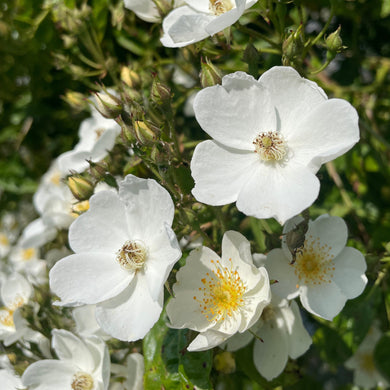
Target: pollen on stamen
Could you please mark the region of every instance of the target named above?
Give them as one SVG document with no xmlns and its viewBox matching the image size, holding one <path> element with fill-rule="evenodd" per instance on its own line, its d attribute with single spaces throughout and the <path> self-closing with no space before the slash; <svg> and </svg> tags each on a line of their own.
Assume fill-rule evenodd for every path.
<svg viewBox="0 0 390 390">
<path fill-rule="evenodd" d="M 209 272 L 206 274 L 207 278 L 202 278 L 201 282 L 204 286 L 199 288 L 200 295 L 193 297 L 199 304 L 201 313 L 210 321 L 222 321 L 231 316 L 244 305 L 244 301 L 243 296 L 246 290 L 246 286 L 237 271 L 231 267 L 225 267 L 221 265 L 219 261 L 213 262 L 215 268 L 210 276 Z"/>
<path fill-rule="evenodd" d="M 139 270 L 143 268 L 147 258 L 147 250 L 143 242 L 139 240 L 132 241 L 128 240 L 119 250 L 116 255 L 116 259 L 121 266 L 123 268 L 127 270 L 135 271 Z"/>
<path fill-rule="evenodd" d="M 233 5 L 231 0 L 209 0 L 209 6 L 210 12 L 217 16 L 218 16 L 232 9 Z"/>
<path fill-rule="evenodd" d="M 78 372 L 73 376 L 72 381 L 71 388 L 74 390 L 92 390 L 94 386 L 94 383 L 93 379 L 90 374 L 83 372 Z"/>
<path fill-rule="evenodd" d="M 261 160 L 266 161 L 278 161 L 282 160 L 286 157 L 287 151 L 286 143 L 280 133 L 272 131 L 260 133 L 253 142 L 255 146 L 255 151 L 259 156 Z"/>
</svg>

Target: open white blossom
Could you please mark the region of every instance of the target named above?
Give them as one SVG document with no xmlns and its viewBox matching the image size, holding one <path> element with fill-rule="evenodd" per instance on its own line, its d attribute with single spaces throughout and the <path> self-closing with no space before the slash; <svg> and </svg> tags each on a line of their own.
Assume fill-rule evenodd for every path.
<svg viewBox="0 0 390 390">
<path fill-rule="evenodd" d="M 188 347 L 188 351 L 199 351 L 212 348 L 222 343 L 237 332 L 242 333 L 252 326 L 260 317 L 265 306 L 269 304 L 271 297 L 268 275 L 264 267 L 258 268 L 254 266 L 250 250 L 250 245 L 247 239 L 239 233 L 234 231 L 229 231 L 224 234 L 222 242 L 222 257 L 219 257 L 213 250 L 203 246 L 192 251 L 186 260 L 186 265 L 177 272 L 177 281 L 173 287 L 175 297 L 170 300 L 166 309 L 172 328 L 189 328 L 200 332 Z"/>
<path fill-rule="evenodd" d="M 195 180 L 195 187 L 193 193 L 197 200 L 212 205 L 221 205 L 236 202 L 237 208 L 244 213 L 259 218 L 276 218 L 281 224 L 311 205 L 318 196 L 320 184 L 315 174 L 323 163 L 330 161 L 349 150 L 359 139 L 358 117 L 356 111 L 347 101 L 339 99 L 328 99 L 323 90 L 313 82 L 303 78 L 291 67 L 274 67 L 267 71 L 257 80 L 243 72 L 237 72 L 223 77 L 222 84 L 203 89 L 197 95 L 194 105 L 196 118 L 200 125 L 213 139 L 202 142 L 195 149 L 191 164 L 192 174 Z"/>
<path fill-rule="evenodd" d="M 57 262 L 49 274 L 51 288 L 61 299 L 61 305 L 76 306 L 86 304 L 96 304 L 96 318 L 99 325 L 107 334 L 122 340 L 133 341 L 144 337 L 159 317 L 162 310 L 164 284 L 174 264 L 182 255 L 175 235 L 171 227 L 174 215 L 174 206 L 169 193 L 154 180 L 138 178 L 129 174 L 119 185 L 119 194 L 109 191 L 101 191 L 90 198 L 90 209 L 74 221 L 69 230 L 69 243 L 75 253 Z"/>
<path fill-rule="evenodd" d="M 22 377 L 23 384 L 30 390 L 67 390 L 71 389 L 78 390 L 106 390 L 109 384 L 110 366 L 110 361 L 107 347 L 103 341 L 96 337 L 91 337 L 82 339 L 65 330 L 54 329 L 52 332 L 52 347 L 60 360 L 49 359 L 41 360 L 31 364 L 25 371 Z"/>
<path fill-rule="evenodd" d="M 278 295 L 292 299 L 300 295 L 301 302 L 305 309 L 314 314 L 328 320 L 332 320 L 343 308 L 347 299 L 355 298 L 362 293 L 367 282 L 365 274 L 366 264 L 364 257 L 357 249 L 346 246 L 348 232 L 346 224 L 342 218 L 328 215 L 322 215 L 314 221 L 310 221 L 303 246 L 297 250 L 295 262 L 294 262 L 285 242 L 282 242 L 282 249 L 274 249 L 267 254 L 267 269 L 271 278 L 279 281 L 273 288 Z M 284 231 L 286 233 L 295 227 L 300 220 L 297 216 L 286 224 Z"/>
<path fill-rule="evenodd" d="M 200 41 L 221 31 L 235 23 L 240 18 L 244 11 L 255 4 L 258 0 L 185 0 L 186 5 L 178 8 L 170 12 L 163 20 L 163 28 L 164 34 L 160 42 L 167 47 L 182 47 Z"/>
<path fill-rule="evenodd" d="M 154 23 L 161 21 L 161 17 L 155 2 L 154 0 L 124 0 L 124 7 L 132 11 L 141 19 L 147 22 Z M 184 0 L 174 0 L 173 4 L 174 8 L 175 8 L 184 4 Z"/>
<path fill-rule="evenodd" d="M 352 357 L 346 361 L 345 366 L 354 371 L 354 384 L 366 388 L 371 388 L 379 386 L 386 388 L 390 385 L 383 377 L 375 367 L 374 356 L 373 356 L 375 347 L 382 335 L 382 333 L 378 328 L 376 323 L 370 329 L 366 336 Z"/>
</svg>

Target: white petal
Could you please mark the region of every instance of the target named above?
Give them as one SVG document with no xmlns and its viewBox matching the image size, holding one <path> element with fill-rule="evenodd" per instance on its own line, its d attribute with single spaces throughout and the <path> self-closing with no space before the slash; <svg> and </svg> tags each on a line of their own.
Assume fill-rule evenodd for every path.
<svg viewBox="0 0 390 390">
<path fill-rule="evenodd" d="M 126 366 L 128 371 L 126 381 L 125 381 L 127 389 L 136 390 L 144 390 L 143 382 L 144 370 L 144 359 L 142 355 L 138 353 L 131 353 L 126 360 Z"/>
<path fill-rule="evenodd" d="M 25 248 L 34 247 L 38 247 L 42 246 L 51 241 L 55 238 L 57 234 L 57 230 L 55 227 L 51 226 L 44 222 L 43 218 L 38 218 L 29 223 L 24 230 L 19 242 L 21 246 Z"/>
<path fill-rule="evenodd" d="M 245 78 L 243 85 L 244 86 L 227 90 L 224 86 L 218 85 L 201 90 L 197 95 L 194 102 L 194 109 L 196 118 L 201 127 L 205 131 L 218 142 L 225 146 L 246 151 L 254 152 L 254 147 L 253 142 L 259 133 L 263 132 L 276 130 L 276 117 L 274 108 L 270 103 L 270 98 L 267 90 L 259 83 L 254 80 L 250 83 Z M 229 80 L 237 79 L 234 85 L 240 84 L 241 72 L 237 72 L 237 74 L 229 75 Z"/>
<path fill-rule="evenodd" d="M 312 286 L 308 287 L 301 293 L 300 298 L 302 304 L 306 310 L 318 316 L 331 321 L 343 308 L 347 299 L 341 292 L 337 285 L 333 282 L 317 286 Z"/>
<path fill-rule="evenodd" d="M 146 240 L 149 236 L 153 237 L 156 233 L 165 229 L 165 224 L 171 227 L 174 215 L 174 204 L 167 190 L 152 179 L 144 179 L 131 175 L 127 175 L 125 179 L 119 183 L 119 196 L 125 207 L 125 214 L 127 221 L 127 228 L 130 235 L 140 235 L 140 237 L 133 237 Z"/>
<path fill-rule="evenodd" d="M 127 287 L 135 274 L 121 268 L 114 255 L 93 253 L 74 254 L 62 259 L 56 263 L 49 273 L 50 285 L 51 290 L 62 300 L 61 304 L 66 305 L 93 304 L 109 299 L 117 295 Z"/>
<path fill-rule="evenodd" d="M 273 321 L 268 321 L 255 333 L 264 341 L 256 340 L 255 343 L 253 353 L 254 363 L 260 374 L 268 380 L 270 380 L 276 377 L 283 371 L 288 359 L 288 338 L 284 324 L 280 319 Z"/>
<path fill-rule="evenodd" d="M 273 163 L 263 163 L 259 161 L 259 165 L 240 192 L 236 204 L 238 209 L 247 215 L 253 216 L 260 219 L 273 217 L 282 224 L 288 219 L 299 213 L 311 205 L 318 196 L 320 184 L 318 179 L 310 170 L 305 167 L 293 164 L 287 164 L 283 166 Z"/>
<path fill-rule="evenodd" d="M 16 309 L 15 305 L 18 304 L 17 300 L 21 298 L 23 300 L 23 304 L 27 303 L 31 295 L 33 290 L 31 285 L 22 275 L 15 273 L 8 277 L 1 286 L 1 299 L 4 305 L 8 308 L 12 310 Z"/>
<path fill-rule="evenodd" d="M 153 242 L 153 246 L 148 248 L 149 252 L 147 260 L 145 264 L 144 272 L 152 299 L 157 300 L 158 297 L 174 265 L 181 257 L 181 251 L 175 235 L 172 229 L 167 227 L 161 234 L 155 236 Z"/>
<path fill-rule="evenodd" d="M 298 161 L 303 165 L 308 165 L 315 174 L 322 164 L 332 160 L 348 151 L 359 139 L 359 135 L 358 116 L 356 111 L 349 102 L 341 99 L 330 99 L 317 106 L 306 116 L 297 122 L 295 130 L 290 133 L 286 139 L 288 145 L 294 154 L 291 158 Z"/>
<path fill-rule="evenodd" d="M 190 344 L 187 348 L 188 351 L 202 351 L 207 350 L 219 345 L 228 339 L 230 335 L 227 335 L 223 333 L 212 330 L 207 330 L 207 331 L 200 333 Z"/>
<path fill-rule="evenodd" d="M 146 279 L 139 272 L 136 276 L 131 284 L 119 295 L 96 306 L 96 316 L 98 324 L 105 332 L 118 339 L 124 341 L 135 341 L 144 337 L 146 334 L 158 320 L 163 307 L 163 290 L 156 301 L 151 298 L 147 285 Z"/>
<path fill-rule="evenodd" d="M 254 336 L 248 330 L 247 332 L 241 333 L 237 333 L 228 339 L 224 345 L 226 345 L 226 349 L 227 351 L 231 351 L 233 352 L 245 347 L 247 345 L 251 342 Z"/>
<path fill-rule="evenodd" d="M 288 341 L 289 347 L 289 351 L 288 353 L 291 358 L 295 359 L 304 354 L 309 348 L 312 343 L 312 340 L 310 336 L 304 326 L 302 320 L 300 313 L 299 308 L 295 301 L 292 301 L 290 306 L 280 308 L 281 313 L 284 319 L 287 331 L 289 336 Z"/>
<path fill-rule="evenodd" d="M 69 240 L 71 248 L 76 252 L 97 252 L 116 253 L 130 237 L 128 237 L 125 213 L 125 209 L 123 204 L 116 193 L 109 191 L 103 191 L 93 195 L 90 199 L 90 206 L 89 210 L 77 218 L 70 227 L 69 232 Z"/>
<path fill-rule="evenodd" d="M 322 215 L 321 217 L 317 218 L 314 222 L 310 221 L 308 230 L 305 237 L 308 242 L 312 242 L 319 238 L 321 247 L 325 247 L 329 255 L 336 256 L 343 250 L 346 244 L 348 234 L 348 230 L 346 224 L 342 218 L 335 216 Z"/>
<path fill-rule="evenodd" d="M 149 0 L 150 1 L 144 0 L 124 0 L 124 7 L 132 11 L 141 19 L 148 22 L 154 23 L 160 21 L 160 16 L 157 8 L 154 2 Z"/>
<path fill-rule="evenodd" d="M 240 233 L 235 231 L 227 231 L 224 235 L 222 241 L 222 259 L 226 262 L 229 258 L 236 259 L 234 258 L 240 259 L 249 264 L 249 265 L 253 265 L 253 263 L 249 241 Z"/>
<path fill-rule="evenodd" d="M 251 176 L 258 162 L 255 152 L 241 152 L 236 149 L 226 148 L 221 146 L 213 141 L 204 141 L 198 145 L 195 149 L 191 163 L 191 172 L 195 182 L 195 186 L 192 192 L 197 200 L 214 206 L 227 204 L 236 201 L 239 193 Z"/>
<path fill-rule="evenodd" d="M 318 105 L 324 102 L 328 98 L 323 90 L 315 83 L 309 80 L 303 78 L 291 67 L 276 66 L 265 72 L 258 80 L 265 85 L 270 92 L 271 96 L 272 104 L 276 107 L 278 115 L 278 130 L 281 130 L 284 136 L 287 137 L 296 130 L 296 125 L 314 109 Z"/>
<path fill-rule="evenodd" d="M 32 390 L 36 389 L 43 390 L 70 390 L 73 376 L 76 373 L 75 366 L 69 362 L 65 362 L 57 360 L 52 360 L 51 359 L 38 361 L 27 367 L 22 377 L 23 384 Z"/>
<path fill-rule="evenodd" d="M 341 252 L 334 260 L 336 265 L 333 279 L 340 289 L 343 294 L 349 299 L 355 298 L 362 293 L 367 283 L 367 277 L 363 274 L 366 270 L 366 263 L 364 257 L 356 248 L 346 247 Z"/>
</svg>

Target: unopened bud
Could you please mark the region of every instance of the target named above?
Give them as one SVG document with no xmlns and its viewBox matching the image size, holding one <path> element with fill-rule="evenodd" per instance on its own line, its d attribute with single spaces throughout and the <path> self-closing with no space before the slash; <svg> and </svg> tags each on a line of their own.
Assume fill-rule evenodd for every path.
<svg viewBox="0 0 390 390">
<path fill-rule="evenodd" d="M 123 108 L 120 100 L 114 96 L 110 94 L 104 93 L 95 93 L 96 98 L 95 101 L 95 106 L 98 111 L 105 117 L 111 119 L 117 118 L 121 113 Z"/>
<path fill-rule="evenodd" d="M 211 62 L 207 57 L 205 62 L 203 59 L 201 63 L 200 82 L 203 88 L 213 86 L 217 84 L 221 84 L 222 80 L 222 75 L 223 77 L 221 70 L 218 68 L 213 64 Z"/>
<path fill-rule="evenodd" d="M 134 125 L 133 128 L 138 141 L 143 145 L 147 145 L 152 144 L 155 142 L 160 131 L 157 127 L 151 124 L 144 121 L 134 121 Z"/>
<path fill-rule="evenodd" d="M 171 96 L 171 91 L 169 87 L 165 85 L 160 82 L 155 78 L 153 81 L 151 92 L 151 97 L 153 102 L 157 103 L 157 104 L 166 106 L 170 104 Z"/>
<path fill-rule="evenodd" d="M 334 53 L 338 53 L 345 48 L 342 43 L 343 43 L 340 35 L 341 27 L 342 26 L 339 26 L 336 31 L 335 31 L 328 36 L 325 41 L 327 49 L 331 52 Z"/>
<path fill-rule="evenodd" d="M 92 195 L 94 191 L 94 187 L 92 183 L 90 181 L 79 175 L 74 175 L 76 176 L 69 176 L 67 180 L 67 184 L 73 195 L 77 200 L 81 201 L 89 199 Z"/>
<path fill-rule="evenodd" d="M 225 374 L 229 374 L 234 372 L 236 369 L 236 365 L 235 360 L 231 352 L 225 351 L 224 352 L 217 354 L 214 358 L 214 366 L 216 370 Z"/>
<path fill-rule="evenodd" d="M 62 99 L 71 106 L 74 110 L 78 111 L 82 111 L 88 107 L 88 103 L 83 94 L 82 94 L 78 92 L 71 91 L 67 91 L 63 97 L 62 95 Z"/>
<path fill-rule="evenodd" d="M 89 162 L 90 167 L 89 167 L 91 175 L 97 180 L 101 180 L 106 174 L 108 170 L 107 164 L 103 162 L 101 162 L 97 163 L 90 160 L 87 160 L 88 164 Z"/>
<path fill-rule="evenodd" d="M 292 31 L 290 34 L 285 40 L 282 45 L 283 55 L 287 60 L 292 61 L 300 54 L 303 48 L 303 43 L 301 34 L 302 26 L 301 24 L 296 31 Z"/>
<path fill-rule="evenodd" d="M 136 89 L 140 87 L 141 83 L 141 79 L 138 73 L 126 66 L 122 66 L 120 76 L 122 81 L 131 88 L 135 88 Z"/>
</svg>

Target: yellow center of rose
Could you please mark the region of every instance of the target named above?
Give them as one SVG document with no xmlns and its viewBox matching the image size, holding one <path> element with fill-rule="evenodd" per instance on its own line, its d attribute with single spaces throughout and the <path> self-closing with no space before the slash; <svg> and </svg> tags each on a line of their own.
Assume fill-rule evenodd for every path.
<svg viewBox="0 0 390 390">
<path fill-rule="evenodd" d="M 96 140 L 98 140 L 102 135 L 105 131 L 106 130 L 102 128 L 100 129 L 101 128 L 95 130 L 96 137 Z"/>
<path fill-rule="evenodd" d="M 244 304 L 243 296 L 246 290 L 246 287 L 237 271 L 231 267 L 223 267 L 219 261 L 210 260 L 215 267 L 212 273 L 207 272 L 204 278 L 201 279 L 202 286 L 198 288 L 199 292 L 199 296 L 194 296 L 193 299 L 199 302 L 201 313 L 210 321 L 222 321 L 231 316 Z"/>
<path fill-rule="evenodd" d="M 55 185 L 55 186 L 59 186 L 61 181 L 61 174 L 57 172 L 53 174 L 50 178 L 51 183 Z"/>
<path fill-rule="evenodd" d="M 260 134 L 259 134 L 253 142 L 255 146 L 255 151 L 259 156 L 261 160 L 266 161 L 279 161 L 284 159 L 287 153 L 287 150 L 285 142 L 281 135 L 277 132 L 265 132 Z"/>
<path fill-rule="evenodd" d="M 92 377 L 88 373 L 82 372 L 78 372 L 73 376 L 72 381 L 71 388 L 74 390 L 92 390 L 94 385 L 94 382 Z"/>
<path fill-rule="evenodd" d="M 289 264 L 294 267 L 294 272 L 298 277 L 301 283 L 307 285 L 320 285 L 326 283 L 331 283 L 331 282 L 335 268 L 333 260 L 334 255 L 330 254 L 331 247 L 326 244 L 321 245 L 319 237 L 314 240 L 310 234 L 306 239 L 302 250 L 297 252 L 295 264 Z"/>
<path fill-rule="evenodd" d="M 231 0 L 210 0 L 209 7 L 210 11 L 215 15 L 218 16 L 232 9 L 233 7 Z"/>
<path fill-rule="evenodd" d="M 0 323 L 5 326 L 10 327 L 14 327 L 13 315 L 13 311 L 8 309 L 2 309 L 4 310 L 0 310 Z"/>
<path fill-rule="evenodd" d="M 35 253 L 36 253 L 34 248 L 26 248 L 28 249 L 23 249 L 21 255 L 23 261 L 28 261 L 35 257 Z"/>
<path fill-rule="evenodd" d="M 9 245 L 9 241 L 6 235 L 2 233 L 0 233 L 0 245 L 4 246 L 8 246 Z"/>
<path fill-rule="evenodd" d="M 136 271 L 143 268 L 147 257 L 147 250 L 143 242 L 139 240 L 132 241 L 128 240 L 117 253 L 116 259 L 122 268 L 129 270 Z"/>
</svg>

